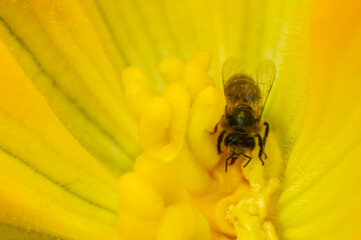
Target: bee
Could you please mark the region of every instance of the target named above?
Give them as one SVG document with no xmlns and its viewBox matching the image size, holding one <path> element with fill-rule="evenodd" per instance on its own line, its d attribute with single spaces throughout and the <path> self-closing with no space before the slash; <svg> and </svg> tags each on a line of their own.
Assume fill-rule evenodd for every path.
<svg viewBox="0 0 361 240">
<path fill-rule="evenodd" d="M 245 69 L 240 62 L 233 58 L 228 58 L 223 66 L 223 84 L 225 97 L 226 101 L 225 112 L 221 119 L 215 127 L 213 135 L 217 130 L 219 124 L 223 130 L 218 137 L 217 144 L 218 154 L 221 154 L 221 145 L 223 141 L 228 150 L 229 155 L 226 160 L 225 171 L 227 172 L 228 165 L 233 165 L 238 158 L 242 156 L 246 157 L 249 161 L 242 167 L 246 167 L 252 158 L 249 154 L 255 147 L 257 141 L 259 148 L 258 158 L 264 166 L 264 159 L 268 158 L 264 151 L 269 129 L 269 124 L 261 119 L 266 101 L 272 88 L 275 76 L 275 64 L 270 60 L 265 60 L 258 65 L 253 72 L 249 73 L 245 71 Z M 260 135 L 264 128 L 264 134 Z"/>
</svg>

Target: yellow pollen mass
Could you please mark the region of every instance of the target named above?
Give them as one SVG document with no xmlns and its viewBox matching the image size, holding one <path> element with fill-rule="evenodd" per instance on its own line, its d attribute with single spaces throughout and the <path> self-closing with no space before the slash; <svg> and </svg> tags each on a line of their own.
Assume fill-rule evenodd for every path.
<svg viewBox="0 0 361 240">
<path fill-rule="evenodd" d="M 185 63 L 180 59 L 175 57 L 168 57 L 170 58 L 166 58 L 161 61 L 158 67 L 159 71 L 163 74 L 164 79 L 169 83 L 178 82 L 182 81 Z"/>
<path fill-rule="evenodd" d="M 124 88 L 125 89 L 124 94 L 129 108 L 134 116 L 139 120 L 141 113 L 145 110 L 149 103 L 149 102 L 157 93 L 144 74 L 139 68 L 133 67 L 129 67 L 123 71 L 122 76 Z"/>
<path fill-rule="evenodd" d="M 223 114 L 225 102 L 222 90 L 217 88 L 208 73 L 213 55 L 207 51 L 200 51 L 187 63 L 175 57 L 165 58 L 159 65 L 159 69 L 168 84 L 161 93 L 156 92 L 140 69 L 133 67 L 126 69 L 123 74 L 124 91 L 128 105 L 139 122 L 139 140 L 144 153 L 136 159 L 133 170 L 120 177 L 119 184 L 119 218 L 117 228 L 108 234 L 107 239 L 180 240 L 277 240 L 277 221 L 274 212 L 279 192 L 279 179 L 283 164 L 275 135 L 271 130 L 266 146 L 267 158 L 263 167 L 258 159 L 256 148 L 251 155 L 253 159 L 247 167 L 243 168 L 245 159 L 239 158 L 225 173 L 224 166 L 228 153 L 222 145 L 223 152 L 218 156 L 216 140 L 220 132 L 210 135 Z"/>
</svg>

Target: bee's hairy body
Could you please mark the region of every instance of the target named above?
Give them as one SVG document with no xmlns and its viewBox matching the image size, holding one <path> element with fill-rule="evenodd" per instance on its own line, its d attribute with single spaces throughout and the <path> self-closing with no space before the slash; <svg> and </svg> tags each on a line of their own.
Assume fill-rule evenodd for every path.
<svg viewBox="0 0 361 240">
<path fill-rule="evenodd" d="M 219 124 L 223 130 L 219 136 L 217 141 L 218 153 L 221 154 L 221 144 L 224 143 L 228 150 L 229 156 L 226 160 L 226 172 L 228 165 L 232 165 L 241 155 L 249 159 L 244 166 L 245 168 L 252 158 L 248 155 L 258 144 L 259 148 L 258 156 L 263 166 L 264 164 L 263 157 L 268 158 L 264 152 L 265 143 L 269 130 L 269 123 L 261 121 L 261 117 L 265 101 L 272 86 L 273 78 L 270 78 L 266 90 L 267 90 L 266 94 L 262 92 L 259 86 L 259 82 L 245 74 L 241 73 L 233 76 L 227 79 L 223 78 L 224 87 L 224 91 L 226 102 L 225 112 L 220 121 L 216 126 L 215 133 Z M 263 129 L 265 129 L 264 134 L 261 135 Z M 272 77 L 272 73 L 268 75 Z M 231 163 L 227 163 L 229 159 Z"/>
</svg>

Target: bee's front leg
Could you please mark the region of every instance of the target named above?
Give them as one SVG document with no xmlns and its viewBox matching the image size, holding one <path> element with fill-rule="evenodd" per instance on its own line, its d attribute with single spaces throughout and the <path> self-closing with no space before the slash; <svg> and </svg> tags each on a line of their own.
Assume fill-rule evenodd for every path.
<svg viewBox="0 0 361 240">
<path fill-rule="evenodd" d="M 217 146 L 218 154 L 222 153 L 221 152 L 221 144 L 223 140 L 224 136 L 226 132 L 224 129 L 219 136 L 217 142 Z"/>
<path fill-rule="evenodd" d="M 264 136 L 263 140 L 264 148 L 265 148 L 266 141 L 269 133 L 269 127 L 270 129 L 269 124 L 268 122 L 264 122 L 265 127 L 266 127 Z M 264 155 L 265 159 L 267 159 L 267 155 L 264 151 Z"/>
<path fill-rule="evenodd" d="M 259 158 L 262 163 L 263 166 L 264 164 L 264 160 L 263 162 L 262 156 L 264 149 L 264 143 L 261 136 L 259 134 L 255 135 L 258 137 L 258 143 L 260 148 L 258 156 Z"/>
<path fill-rule="evenodd" d="M 212 135 L 216 133 L 218 129 L 218 122 L 215 126 L 213 131 L 209 133 L 211 134 L 209 135 Z"/>
<path fill-rule="evenodd" d="M 233 164 L 235 160 L 232 160 L 234 159 L 233 155 L 234 157 L 235 153 L 234 151 L 230 156 L 228 156 L 227 160 L 226 158 L 225 172 L 227 172 L 227 169 L 228 165 L 232 165 Z M 231 163 L 232 164 L 228 164 L 228 160 L 231 159 L 232 159 Z M 236 157 L 235 159 L 237 159 Z"/>
<path fill-rule="evenodd" d="M 270 129 L 269 124 L 268 122 L 264 122 L 265 128 L 265 132 L 263 140 L 264 138 L 264 144 L 266 144 L 266 142 L 269 132 L 269 127 Z"/>
<path fill-rule="evenodd" d="M 248 158 L 248 159 L 247 163 L 242 167 L 246 167 L 249 163 L 251 160 L 253 158 L 243 153 L 240 154 Z"/>
</svg>

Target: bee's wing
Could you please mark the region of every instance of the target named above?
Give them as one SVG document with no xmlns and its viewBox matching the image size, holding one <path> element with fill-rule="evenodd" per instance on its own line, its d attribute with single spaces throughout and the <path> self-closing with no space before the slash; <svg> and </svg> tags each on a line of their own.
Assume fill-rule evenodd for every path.
<svg viewBox="0 0 361 240">
<path fill-rule="evenodd" d="M 222 73 L 223 87 L 225 90 L 226 82 L 230 80 L 240 76 L 245 75 L 244 71 L 245 71 L 244 67 L 238 59 L 231 57 L 224 62 Z"/>
<path fill-rule="evenodd" d="M 272 88 L 275 76 L 275 65 L 272 60 L 264 60 L 256 67 L 255 71 L 256 83 L 260 90 L 260 99 L 256 118 L 259 119 L 261 118 L 267 99 Z"/>
</svg>

